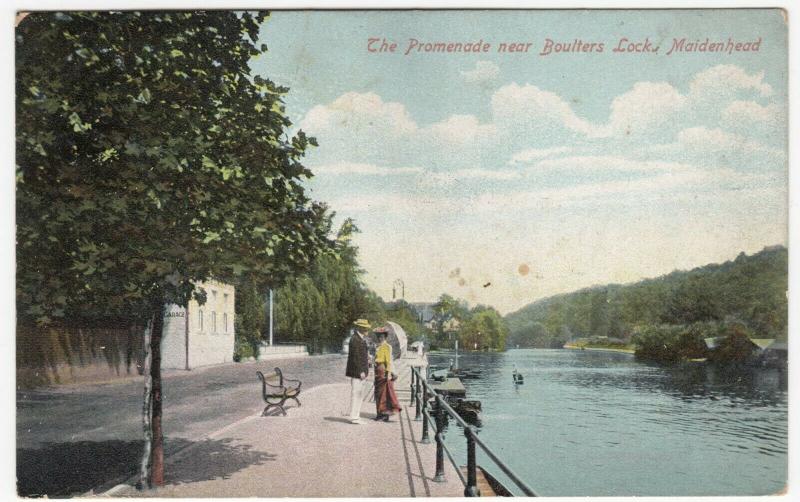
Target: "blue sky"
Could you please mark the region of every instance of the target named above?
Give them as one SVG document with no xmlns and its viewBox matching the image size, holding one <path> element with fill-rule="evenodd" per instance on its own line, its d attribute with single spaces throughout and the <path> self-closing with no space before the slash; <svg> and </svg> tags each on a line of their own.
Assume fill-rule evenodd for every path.
<svg viewBox="0 0 800 502">
<path fill-rule="evenodd" d="M 403 278 L 408 301 L 434 300 L 442 291 L 508 312 L 538 298 L 595 284 L 627 282 L 734 257 L 741 251 L 751 253 L 771 244 L 787 244 L 786 108 L 787 98 L 786 26 L 779 10 L 678 11 L 574 11 L 453 11 L 277 12 L 263 25 L 261 37 L 271 50 L 252 62 L 254 70 L 291 89 L 285 99 L 291 121 L 321 142 L 305 162 L 316 175 L 309 185 L 315 198 L 328 202 L 340 218 L 352 216 L 363 231 L 358 240 L 367 284 L 387 299 L 394 279 Z M 665 54 L 676 37 L 691 40 L 761 42 L 758 52 Z M 491 42 L 489 53 L 403 53 L 411 38 L 426 42 Z M 557 42 L 604 43 L 604 53 L 538 54 L 547 38 Z M 622 37 L 660 47 L 657 54 L 612 53 Z M 399 53 L 369 53 L 366 47 L 370 36 L 396 41 Z M 501 54 L 495 50 L 501 42 L 531 42 L 528 53 Z"/>
</svg>

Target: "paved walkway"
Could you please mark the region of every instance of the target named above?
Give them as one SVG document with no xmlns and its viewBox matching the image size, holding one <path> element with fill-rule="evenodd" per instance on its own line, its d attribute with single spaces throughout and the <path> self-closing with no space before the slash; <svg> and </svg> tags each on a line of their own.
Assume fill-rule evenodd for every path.
<svg viewBox="0 0 800 502">
<path fill-rule="evenodd" d="M 404 410 L 388 423 L 374 422 L 375 411 L 369 391 L 361 410 L 363 425 L 352 425 L 346 418 L 350 387 L 347 381 L 319 386 L 300 395 L 302 406 L 290 405 L 287 416 L 260 417 L 261 407 L 251 415 L 212 434 L 206 439 L 166 459 L 165 471 L 166 485 L 155 490 L 139 492 L 129 486 L 120 486 L 106 494 L 114 496 L 181 497 L 415 497 L 423 496 L 454 497 L 463 495 L 463 487 L 450 463 L 445 459 L 445 483 L 432 481 L 435 470 L 435 442 L 420 444 L 421 423 L 414 420 L 414 409 L 408 405 L 410 396 L 409 384 L 410 372 L 404 360 L 397 367 L 398 379 L 395 385 Z"/>
</svg>

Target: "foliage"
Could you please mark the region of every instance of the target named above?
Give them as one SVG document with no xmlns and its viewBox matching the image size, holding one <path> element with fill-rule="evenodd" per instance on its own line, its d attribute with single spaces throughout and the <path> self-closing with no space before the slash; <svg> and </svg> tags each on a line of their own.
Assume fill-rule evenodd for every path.
<svg viewBox="0 0 800 502">
<path fill-rule="evenodd" d="M 420 324 L 419 314 L 413 306 L 403 300 L 400 300 L 395 302 L 385 305 L 386 316 L 386 320 L 395 322 L 401 326 L 406 333 L 409 343 L 422 340 L 429 336 L 428 330 Z"/>
<path fill-rule="evenodd" d="M 164 304 L 186 306 L 192 297 L 205 301 L 194 285 L 212 278 L 232 282 L 245 275 L 260 289 L 278 284 L 295 273 L 309 269 L 316 256 L 330 248 L 326 207 L 307 198 L 302 184 L 312 173 L 300 163 L 308 147 L 316 143 L 300 131 L 290 139 L 282 98 L 288 90 L 250 72 L 250 60 L 267 50 L 255 45 L 265 13 L 209 11 L 187 12 L 34 12 L 25 17 L 16 29 L 16 139 L 17 261 L 16 290 L 18 327 L 79 326 L 114 319 L 141 326 L 152 319 L 152 330 L 145 331 L 146 367 L 152 362 L 145 384 L 143 419 L 145 440 L 141 482 L 163 484 L 160 356 Z"/>
<path fill-rule="evenodd" d="M 289 139 L 284 132 L 291 126 L 281 100 L 287 90 L 250 73 L 249 61 L 267 48 L 254 46 L 264 14 L 221 12 L 126 12 L 30 13 L 16 31 L 17 203 L 17 312 L 21 323 L 74 322 L 96 318 L 135 316 L 142 321 L 166 302 L 186 305 L 194 292 L 194 284 L 212 277 L 227 279 L 247 273 L 257 285 L 276 284 L 295 271 L 308 268 L 318 250 L 326 247 L 324 209 L 306 196 L 301 182 L 312 174 L 299 162 L 312 141 L 301 132 Z"/>
<path fill-rule="evenodd" d="M 726 327 L 725 332 L 725 336 L 720 342 L 717 348 L 709 355 L 709 360 L 716 362 L 729 363 L 741 363 L 746 361 L 752 356 L 757 347 L 750 340 L 752 334 L 745 325 L 735 322 Z"/>
<path fill-rule="evenodd" d="M 353 322 L 359 318 L 368 318 L 374 325 L 385 320 L 383 303 L 379 297 L 365 287 L 361 280 L 362 272 L 357 263 L 357 249 L 352 243 L 352 237 L 359 231 L 351 219 L 346 219 L 341 226 L 335 240 L 335 255 L 327 254 L 318 256 L 309 272 L 289 280 L 276 292 L 275 303 L 276 341 L 305 343 L 313 354 L 339 349 L 344 338 L 348 335 Z"/>
<path fill-rule="evenodd" d="M 505 322 L 500 314 L 494 308 L 478 305 L 471 310 L 468 318 L 461 327 L 459 334 L 459 341 L 462 347 L 466 349 L 495 350 L 505 350 L 508 333 L 508 329 Z"/>
<path fill-rule="evenodd" d="M 674 362 L 678 360 L 677 356 L 677 352 L 674 348 L 681 330 L 680 326 L 662 325 L 648 325 L 638 334 L 633 337 L 633 342 L 638 346 L 636 356 L 641 359 L 668 362 Z"/>
<path fill-rule="evenodd" d="M 235 321 L 235 340 L 234 359 L 238 361 L 250 357 L 258 357 L 260 346 L 263 340 L 263 334 L 266 323 L 266 316 L 264 308 L 264 295 L 259 292 L 253 279 L 244 277 L 236 282 Z"/>
<path fill-rule="evenodd" d="M 654 337 L 652 344 L 646 344 L 645 352 L 659 353 L 656 342 L 671 337 L 672 327 L 687 327 L 691 330 L 712 331 L 736 318 L 760 337 L 787 340 L 788 305 L 786 294 L 788 287 L 788 254 L 785 248 L 776 245 L 750 256 L 741 253 L 735 260 L 719 264 L 712 264 L 689 271 L 676 271 L 664 276 L 628 285 L 608 285 L 555 296 L 540 300 L 506 316 L 510 331 L 509 343 L 540 347 L 559 347 L 569 340 L 577 337 L 604 336 L 629 340 L 634 333 L 638 333 L 637 340 L 643 343 L 643 337 L 649 333 Z M 694 343 L 687 339 L 679 345 L 685 353 L 701 353 L 696 333 Z"/>
<path fill-rule="evenodd" d="M 433 342 L 434 346 L 443 347 L 448 346 L 452 343 L 448 338 L 448 334 L 444 332 L 444 324 L 452 319 L 454 319 L 460 323 L 469 317 L 469 308 L 466 302 L 455 298 L 447 294 L 442 294 L 436 303 L 433 307 L 434 315 L 433 320 L 436 327 L 433 334 Z"/>
</svg>

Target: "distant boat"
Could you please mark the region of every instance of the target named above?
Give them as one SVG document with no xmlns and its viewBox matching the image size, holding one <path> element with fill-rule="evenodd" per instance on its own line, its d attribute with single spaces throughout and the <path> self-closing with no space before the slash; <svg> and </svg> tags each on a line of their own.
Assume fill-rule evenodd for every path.
<svg viewBox="0 0 800 502">
<path fill-rule="evenodd" d="M 524 382 L 524 376 L 520 373 L 517 370 L 515 365 L 512 374 L 514 384 L 519 385 L 523 384 Z"/>
<path fill-rule="evenodd" d="M 481 374 L 481 369 L 473 369 L 453 368 L 452 365 L 448 373 L 448 377 L 451 377 L 467 379 L 473 379 L 480 378 Z"/>
</svg>

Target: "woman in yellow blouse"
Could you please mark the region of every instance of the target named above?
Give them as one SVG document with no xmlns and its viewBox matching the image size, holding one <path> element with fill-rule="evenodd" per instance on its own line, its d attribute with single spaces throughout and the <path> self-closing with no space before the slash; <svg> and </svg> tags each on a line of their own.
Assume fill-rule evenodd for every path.
<svg viewBox="0 0 800 502">
<path fill-rule="evenodd" d="M 392 348 L 387 341 L 388 331 L 385 327 L 376 331 L 379 343 L 375 355 L 375 386 L 376 420 L 388 421 L 391 414 L 400 411 L 399 402 L 396 395 L 392 379 Z"/>
</svg>

